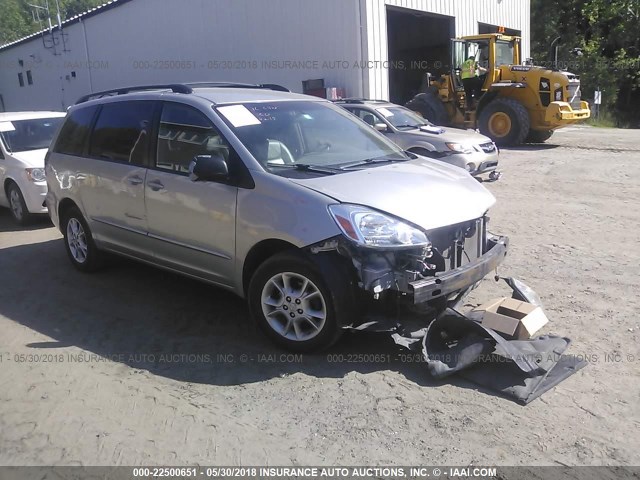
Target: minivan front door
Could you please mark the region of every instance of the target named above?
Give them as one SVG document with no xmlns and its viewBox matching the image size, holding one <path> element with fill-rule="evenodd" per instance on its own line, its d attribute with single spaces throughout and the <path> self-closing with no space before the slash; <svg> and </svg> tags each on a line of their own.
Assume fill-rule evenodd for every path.
<svg viewBox="0 0 640 480">
<path fill-rule="evenodd" d="M 189 164 L 196 155 L 220 155 L 229 161 L 230 147 L 209 119 L 201 112 L 190 106 L 169 102 L 163 104 L 158 134 L 156 158 L 147 174 L 145 185 L 145 193 L 148 233 L 157 262 L 172 269 L 225 286 L 232 285 L 235 250 L 235 230 L 237 187 L 223 183 L 192 181 L 188 176 Z"/>
</svg>

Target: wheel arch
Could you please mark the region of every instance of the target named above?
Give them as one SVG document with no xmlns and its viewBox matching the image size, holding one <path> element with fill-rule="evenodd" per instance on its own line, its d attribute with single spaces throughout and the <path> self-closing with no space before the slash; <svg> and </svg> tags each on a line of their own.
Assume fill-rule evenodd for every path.
<svg viewBox="0 0 640 480">
<path fill-rule="evenodd" d="M 298 247 L 291 243 L 284 240 L 272 238 L 260 241 L 250 249 L 245 258 L 242 270 L 242 293 L 246 296 L 248 292 L 249 284 L 251 280 L 252 273 L 265 261 L 272 256 L 284 251 L 290 250 L 301 251 Z"/>
<path fill-rule="evenodd" d="M 71 199 L 67 197 L 61 200 L 58 205 L 58 218 L 61 225 L 62 220 L 64 217 L 65 213 L 69 211 L 73 207 L 80 209 L 76 202 Z"/>
<path fill-rule="evenodd" d="M 496 90 L 491 90 L 483 94 L 479 102 L 476 113 L 476 118 L 480 118 L 479 117 L 482 111 L 487 105 L 497 97 L 499 92 Z"/>
<path fill-rule="evenodd" d="M 10 184 L 13 183 L 20 188 L 20 186 L 17 180 L 11 176 L 7 176 L 4 181 L 3 186 L 3 191 L 8 200 L 8 189 Z"/>
<path fill-rule="evenodd" d="M 414 144 L 413 145 L 405 150 L 415 153 L 415 150 L 425 150 L 431 152 L 437 152 L 438 150 L 434 145 L 428 142 L 422 142 Z"/>
</svg>

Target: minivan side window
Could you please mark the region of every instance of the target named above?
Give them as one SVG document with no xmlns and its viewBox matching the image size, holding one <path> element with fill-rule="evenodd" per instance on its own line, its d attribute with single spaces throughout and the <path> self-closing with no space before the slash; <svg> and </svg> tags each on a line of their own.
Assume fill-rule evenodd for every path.
<svg viewBox="0 0 640 480">
<path fill-rule="evenodd" d="M 98 107 L 94 106 L 82 108 L 76 110 L 67 117 L 57 138 L 58 139 L 53 149 L 54 152 L 63 154 L 79 156 L 83 154 L 85 143 L 95 114 Z"/>
<path fill-rule="evenodd" d="M 188 173 L 190 163 L 196 155 L 220 155 L 228 162 L 230 150 L 230 146 L 211 122 L 203 113 L 192 107 L 178 103 L 166 102 L 163 107 L 160 122 L 155 167 L 161 169 L 179 173 Z"/>
<path fill-rule="evenodd" d="M 96 158 L 130 163 L 143 166 L 148 155 L 149 141 L 152 125 L 155 102 L 149 101 L 127 101 L 104 104 L 100 112 L 92 134 L 89 155 Z"/>
</svg>

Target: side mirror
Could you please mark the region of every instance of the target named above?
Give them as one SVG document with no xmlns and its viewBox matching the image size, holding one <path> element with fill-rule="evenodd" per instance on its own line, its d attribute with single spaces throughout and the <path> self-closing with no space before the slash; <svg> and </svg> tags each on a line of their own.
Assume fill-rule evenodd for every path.
<svg viewBox="0 0 640 480">
<path fill-rule="evenodd" d="M 228 179 L 229 177 L 228 165 L 222 156 L 218 155 L 197 155 L 191 162 L 189 168 L 189 176 L 192 181 L 223 181 Z"/>
<path fill-rule="evenodd" d="M 382 123 L 376 123 L 374 126 L 375 129 L 380 132 L 387 132 L 388 130 L 388 128 L 386 124 Z"/>
</svg>

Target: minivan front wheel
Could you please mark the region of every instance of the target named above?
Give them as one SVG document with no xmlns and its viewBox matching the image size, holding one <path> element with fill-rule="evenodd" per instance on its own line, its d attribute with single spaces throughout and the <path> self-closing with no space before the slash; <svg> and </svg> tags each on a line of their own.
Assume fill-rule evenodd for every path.
<svg viewBox="0 0 640 480">
<path fill-rule="evenodd" d="M 73 207 L 66 212 L 63 222 L 62 227 L 67 253 L 73 265 L 82 272 L 91 272 L 99 269 L 102 265 L 102 253 L 96 246 L 91 235 L 91 232 L 79 209 Z"/>
<path fill-rule="evenodd" d="M 20 225 L 27 225 L 31 219 L 31 216 L 26 205 L 24 198 L 17 184 L 10 182 L 7 188 L 7 194 L 11 213 L 16 223 Z"/>
<path fill-rule="evenodd" d="M 275 343 L 290 350 L 301 352 L 317 351 L 329 347 L 338 339 L 341 333 L 336 316 L 336 295 L 328 285 L 333 285 L 336 289 L 339 283 L 323 278 L 315 265 L 301 254 L 291 253 L 281 253 L 264 262 L 258 269 L 251 280 L 249 288 L 249 302 L 251 313 L 260 326 Z"/>
</svg>

